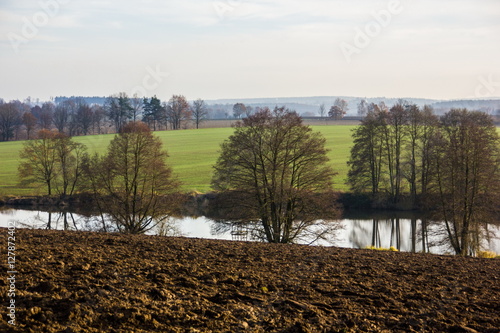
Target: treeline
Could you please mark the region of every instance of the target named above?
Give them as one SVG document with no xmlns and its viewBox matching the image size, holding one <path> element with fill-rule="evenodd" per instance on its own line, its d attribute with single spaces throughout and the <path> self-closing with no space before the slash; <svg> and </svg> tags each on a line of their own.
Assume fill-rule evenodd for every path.
<svg viewBox="0 0 500 333">
<path fill-rule="evenodd" d="M 445 222 L 446 231 L 456 254 L 468 255 L 476 253 L 488 231 L 485 224 L 498 220 L 500 196 L 500 138 L 491 116 L 483 112 L 464 109 L 453 109 L 438 118 L 430 108 L 401 101 L 390 108 L 382 104 L 368 104 L 366 117 L 353 131 L 353 145 L 349 162 L 348 181 L 353 192 L 368 196 L 379 206 L 391 208 L 421 208 L 432 214 L 432 219 Z M 318 219 L 325 218 L 326 208 L 335 203 L 331 189 L 333 172 L 330 168 L 324 137 L 302 123 L 300 115 L 283 108 L 261 110 L 237 123 L 233 134 L 222 145 L 212 181 L 213 188 L 236 200 L 232 207 L 251 215 L 238 219 L 261 219 L 268 242 L 289 242 L 303 227 L 314 225 Z M 87 154 L 85 146 L 72 141 L 69 135 L 56 130 L 41 130 L 37 140 L 27 140 L 20 155 L 19 177 L 27 184 L 45 184 L 48 195 L 71 196 L 78 192 L 93 194 L 103 213 L 113 208 L 118 227 L 130 232 L 143 232 L 155 223 L 149 218 L 173 207 L 168 194 L 178 193 L 178 185 L 164 161 L 167 155 L 162 149 L 160 140 L 152 134 L 151 127 L 165 125 L 150 118 L 148 123 L 116 117 L 114 126 L 120 129 L 103 156 Z M 181 110 L 187 108 L 180 98 L 171 98 L 171 110 Z M 182 119 L 173 117 L 169 126 L 175 129 Z M 124 103 L 118 96 L 113 107 L 119 110 Z M 147 101 L 146 110 L 154 110 L 154 98 Z"/>
<path fill-rule="evenodd" d="M 200 124 L 209 119 L 241 119 L 264 109 L 238 103 L 231 105 L 216 104 L 208 106 L 204 100 L 200 99 L 190 102 L 182 95 L 174 95 L 167 101 L 162 101 L 155 96 L 148 98 L 129 97 L 126 93 L 120 93 L 103 99 L 96 97 L 91 98 L 77 97 L 65 98 L 59 97 L 52 102 L 46 102 L 42 104 L 33 105 L 29 99 L 23 102 L 17 100 L 8 102 L 0 99 L 0 141 L 31 139 L 41 130 L 56 130 L 71 137 L 83 135 L 117 133 L 127 122 L 141 121 L 147 124 L 151 130 L 174 130 L 192 128 L 199 128 Z"/>
<path fill-rule="evenodd" d="M 439 118 L 430 107 L 421 107 L 402 101 L 390 108 L 371 103 L 366 117 L 353 133 L 354 144 L 352 148 L 349 163 L 348 182 L 354 192 L 369 194 L 375 203 L 392 207 L 406 206 L 423 208 L 434 213 L 436 218 L 445 221 L 449 235 L 456 253 L 467 254 L 479 239 L 479 225 L 484 222 L 497 220 L 500 198 L 500 140 L 491 116 L 483 112 L 464 109 L 452 109 Z"/>
<path fill-rule="evenodd" d="M 183 95 L 175 95 L 167 102 L 161 102 L 156 96 L 149 98 L 130 98 L 124 93 L 107 97 L 104 104 L 88 104 L 84 98 L 71 98 L 62 100 L 58 103 L 46 102 L 41 105 L 31 106 L 30 102 L 11 101 L 7 103 L 0 99 L 0 140 L 4 141 L 24 139 L 31 139 L 35 133 L 41 130 L 49 130 L 56 129 L 61 133 L 71 136 L 112 133 L 118 132 L 127 122 L 142 120 L 155 130 L 166 129 L 178 129 L 187 127 L 192 122 L 197 128 L 201 122 L 207 119 L 208 111 L 204 101 L 198 100 L 190 104 Z"/>
<path fill-rule="evenodd" d="M 99 211 L 102 217 L 107 213 L 115 223 L 113 230 L 130 233 L 143 233 L 149 230 L 165 219 L 180 206 L 182 196 L 178 191 L 179 182 L 172 175 L 171 169 L 166 163 L 167 152 L 163 150 L 161 140 L 153 134 L 145 123 L 132 121 L 124 125 L 111 141 L 105 154 L 88 154 L 86 145 L 75 142 L 69 136 L 56 130 L 40 130 L 37 140 L 26 140 L 20 153 L 21 162 L 18 169 L 21 184 L 43 184 L 49 196 L 58 196 L 62 199 L 68 199 L 77 194 L 91 197 L 92 206 Z M 103 218 L 102 223 L 102 231 L 110 231 Z"/>
</svg>

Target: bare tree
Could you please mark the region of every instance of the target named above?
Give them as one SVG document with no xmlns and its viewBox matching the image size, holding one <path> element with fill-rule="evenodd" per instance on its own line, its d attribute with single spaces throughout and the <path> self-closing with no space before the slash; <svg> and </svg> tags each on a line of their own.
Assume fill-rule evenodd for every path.
<svg viewBox="0 0 500 333">
<path fill-rule="evenodd" d="M 247 117 L 251 116 L 254 112 L 256 112 L 252 106 L 247 105 L 246 107 L 245 105 L 245 116 Z"/>
<path fill-rule="evenodd" d="M 383 182 L 383 178 L 385 163 L 385 143 L 383 136 L 386 124 L 383 113 L 377 105 L 373 104 L 371 109 L 358 127 L 353 130 L 353 145 L 350 158 L 348 162 L 349 167 L 348 176 L 348 182 L 354 192 L 361 192 L 370 191 L 373 198 L 380 192 L 381 183 Z"/>
<path fill-rule="evenodd" d="M 438 146 L 438 156 L 436 166 L 437 187 L 440 199 L 438 217 L 444 221 L 451 245 L 457 255 L 473 255 L 479 248 L 480 244 L 479 225 L 486 221 L 495 220 L 497 206 L 500 199 L 500 140 L 491 116 L 482 112 L 463 109 L 453 109 L 441 118 L 440 125 L 440 140 Z"/>
<path fill-rule="evenodd" d="M 134 121 L 134 122 L 139 120 L 139 117 L 143 110 L 143 101 L 140 97 L 139 99 L 137 92 L 130 100 L 130 104 L 132 108 L 131 114 L 132 112 L 131 120 Z"/>
<path fill-rule="evenodd" d="M 106 116 L 106 112 L 104 108 L 100 105 L 95 104 L 91 106 L 92 110 L 92 117 L 93 115 L 92 122 L 92 132 L 95 133 L 100 134 L 102 133 L 102 129 L 104 125 Z"/>
<path fill-rule="evenodd" d="M 60 133 L 64 133 L 66 131 L 70 118 L 70 114 L 72 111 L 73 106 L 72 105 L 72 101 L 68 100 L 65 100 L 57 105 L 53 114 L 53 121 L 54 125 L 56 128 Z"/>
<path fill-rule="evenodd" d="M 393 106 L 388 113 L 384 113 L 387 126 L 384 127 L 384 135 L 388 176 L 389 184 L 389 193 L 393 203 L 397 203 L 400 201 L 402 188 L 403 174 L 403 151 L 407 138 L 405 129 L 408 121 L 408 114 L 405 105 L 401 102 Z"/>
<path fill-rule="evenodd" d="M 153 228 L 161 221 L 165 220 L 173 208 L 173 201 L 169 199 L 168 195 L 176 192 L 179 184 L 173 177 L 171 169 L 165 162 L 167 154 L 162 148 L 162 144 L 159 138 L 154 135 L 146 124 L 141 122 L 131 122 L 123 126 L 122 131 L 110 142 L 107 155 L 102 157 L 96 156 L 86 161 L 85 166 L 87 182 L 99 201 L 105 203 L 101 206 L 102 212 L 108 213 L 113 218 L 119 231 L 127 233 L 143 233 Z"/>
<path fill-rule="evenodd" d="M 169 101 L 166 107 L 166 112 L 167 120 L 171 125 L 172 129 L 175 130 L 180 129 L 183 122 L 191 119 L 192 115 L 191 109 L 185 97 L 181 95 L 174 95 Z"/>
<path fill-rule="evenodd" d="M 86 103 L 81 103 L 78 107 L 76 114 L 74 118 L 76 123 L 78 127 L 79 132 L 84 135 L 88 135 L 91 131 L 92 126 L 94 119 L 93 109 Z"/>
<path fill-rule="evenodd" d="M 25 112 L 22 117 L 22 121 L 26 129 L 27 139 L 30 140 L 30 135 L 34 129 L 35 129 L 37 124 L 37 120 L 35 116 L 30 112 Z"/>
<path fill-rule="evenodd" d="M 263 238 L 269 242 L 286 243 L 295 241 L 319 218 L 327 218 L 333 212 L 326 202 L 323 195 L 331 190 L 333 171 L 328 164 L 327 151 L 324 146 L 326 140 L 318 133 L 313 132 L 310 127 L 303 125 L 302 119 L 295 113 L 284 108 L 264 109 L 236 124 L 234 134 L 221 145 L 221 154 L 215 166 L 213 184 L 215 188 L 230 192 L 233 198 L 239 198 L 239 209 L 253 215 L 254 219 L 260 220 L 263 228 Z"/>
<path fill-rule="evenodd" d="M 344 117 L 348 110 L 348 102 L 343 99 L 337 98 L 334 103 L 334 104 L 330 109 L 329 113 L 328 113 L 330 117 L 335 119 L 338 120 L 342 119 Z"/>
<path fill-rule="evenodd" d="M 44 183 L 47 187 L 47 191 L 48 195 L 52 195 L 55 191 L 62 196 L 72 195 L 76 188 L 82 172 L 81 166 L 81 162 L 87 148 L 82 144 L 74 142 L 68 135 L 54 131 L 49 131 L 44 129 L 38 132 L 38 139 L 26 141 L 20 154 L 22 161 L 19 166 L 19 176 L 23 184 Z"/>
<path fill-rule="evenodd" d="M 420 185 L 420 194 L 425 198 L 434 180 L 433 175 L 434 175 L 433 170 L 435 166 L 436 156 L 436 134 L 438 130 L 438 125 L 439 119 L 434 113 L 432 108 L 429 106 L 425 106 L 421 112 L 420 122 L 421 130 L 417 155 L 420 162 Z"/>
<path fill-rule="evenodd" d="M 1 141 L 7 141 L 13 138 L 16 132 L 16 128 L 20 126 L 22 122 L 22 115 L 20 107 L 21 107 L 20 103 L 9 102 L 0 106 L 0 135 Z"/>
<path fill-rule="evenodd" d="M 75 142 L 67 135 L 63 133 L 57 133 L 53 138 L 56 155 L 57 176 L 55 179 L 55 186 L 57 191 L 62 197 L 66 197 L 68 195 L 73 195 L 82 176 L 82 162 L 86 153 L 86 146 L 80 143 Z"/>
<path fill-rule="evenodd" d="M 357 112 L 358 116 L 360 116 L 365 117 L 368 112 L 368 104 L 366 100 L 365 99 L 361 99 L 361 100 L 357 106 Z"/>
<path fill-rule="evenodd" d="M 201 98 L 193 102 L 192 110 L 193 120 L 196 126 L 196 129 L 198 129 L 200 124 L 207 119 L 208 113 L 207 107 L 205 102 Z"/>
<path fill-rule="evenodd" d="M 49 130 L 50 129 L 53 122 L 53 117 L 55 109 L 55 105 L 51 102 L 45 102 L 47 103 L 43 103 L 39 119 L 40 125 L 41 128 Z"/>
<path fill-rule="evenodd" d="M 240 118 L 245 114 L 246 110 L 246 106 L 242 103 L 235 103 L 233 107 L 233 116 L 236 118 Z"/>
<path fill-rule="evenodd" d="M 319 110 L 318 111 L 321 118 L 323 118 L 326 114 L 326 107 L 324 103 L 323 103 L 319 106 Z"/>
<path fill-rule="evenodd" d="M 48 195 L 52 195 L 53 183 L 57 175 L 57 152 L 55 148 L 55 143 L 54 139 L 57 133 L 43 129 L 38 134 L 38 139 L 26 141 L 20 154 L 22 161 L 19 166 L 19 176 L 23 184 L 42 183 L 46 185 Z"/>
</svg>

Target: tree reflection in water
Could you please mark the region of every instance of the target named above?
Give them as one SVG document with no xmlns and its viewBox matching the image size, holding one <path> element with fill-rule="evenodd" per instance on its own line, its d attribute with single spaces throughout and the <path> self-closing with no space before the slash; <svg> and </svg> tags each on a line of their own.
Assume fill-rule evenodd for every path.
<svg viewBox="0 0 500 333">
<path fill-rule="evenodd" d="M 388 248 L 392 245 L 402 251 L 411 252 L 430 252 L 438 254 L 455 254 L 449 238 L 445 224 L 427 219 L 421 216 L 386 214 L 369 212 L 363 215 L 347 216 L 342 220 L 338 220 L 332 223 L 321 221 L 301 234 L 296 243 L 355 248 L 364 248 L 372 246 L 378 248 Z M 109 232 L 117 232 L 111 220 L 106 215 L 101 216 L 86 212 L 54 211 L 47 212 L 9 209 L 1 209 L 0 214 L 0 225 L 5 227 L 8 221 L 15 220 L 18 228 L 28 228 Z M 265 240 L 259 221 L 230 221 L 221 219 L 215 220 L 203 217 L 195 218 L 171 218 L 166 225 L 149 233 L 166 236 L 187 236 L 205 238 L 228 239 L 244 241 L 260 241 Z M 484 223 L 476 226 L 473 244 L 477 244 L 479 250 L 485 250 L 500 253 L 500 225 L 492 223 L 488 224 Z"/>
<path fill-rule="evenodd" d="M 374 247 L 375 248 L 386 248 L 393 247 L 399 250 L 410 252 L 430 253 L 432 248 L 434 253 L 443 253 L 455 254 L 453 243 L 453 233 L 450 237 L 449 230 L 444 222 L 438 221 L 432 221 L 425 218 L 419 219 L 413 217 L 409 219 L 404 219 L 397 217 L 390 218 L 373 218 L 369 224 L 366 220 L 356 220 L 352 221 L 352 227 L 350 231 L 349 238 L 355 248 L 360 248 Z M 476 255 L 478 251 L 490 249 L 493 241 L 498 240 L 500 235 L 498 225 L 484 223 L 475 227 L 474 237 L 472 243 L 474 248 L 470 255 Z"/>
<path fill-rule="evenodd" d="M 338 230 L 342 229 L 342 225 L 339 221 L 323 220 L 318 220 L 313 223 L 307 223 L 307 225 L 300 225 L 298 221 L 293 230 L 300 230 L 294 238 L 294 243 L 313 245 L 334 245 Z M 258 241 L 267 242 L 266 235 L 262 223 L 258 220 L 239 220 L 235 221 L 216 219 L 210 228 L 213 235 L 221 235 L 230 233 L 233 240 L 244 241 Z"/>
</svg>

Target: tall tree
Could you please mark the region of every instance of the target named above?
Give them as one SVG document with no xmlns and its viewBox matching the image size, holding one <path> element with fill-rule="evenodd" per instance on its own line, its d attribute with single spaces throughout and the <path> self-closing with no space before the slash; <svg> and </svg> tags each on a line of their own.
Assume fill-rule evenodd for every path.
<svg viewBox="0 0 500 333">
<path fill-rule="evenodd" d="M 462 255 L 470 255 L 475 253 L 479 248 L 478 234 L 479 226 L 482 222 L 494 219 L 500 196 L 500 140 L 495 126 L 491 117 L 485 113 L 477 111 L 469 111 L 465 109 L 452 109 L 440 119 L 440 137 L 436 167 L 438 190 L 440 200 L 438 217 L 444 221 L 451 244 L 456 253 Z"/>
<path fill-rule="evenodd" d="M 410 195 L 413 206 L 416 204 L 418 181 L 417 179 L 418 175 L 418 149 L 423 127 L 422 113 L 419 107 L 414 104 L 405 106 L 407 117 L 407 124 L 406 129 L 407 143 L 406 147 L 407 155 L 406 159 L 407 171 L 403 165 L 403 173 L 410 187 Z"/>
<path fill-rule="evenodd" d="M 324 219 L 328 214 L 329 208 L 320 198 L 319 194 L 331 191 L 333 172 L 328 162 L 325 140 L 319 133 L 314 133 L 310 127 L 303 125 L 302 120 L 297 114 L 283 108 L 264 109 L 236 124 L 234 134 L 221 145 L 221 154 L 216 162 L 213 183 L 215 188 L 237 194 L 242 208 L 254 214 L 254 218 L 258 218 L 262 224 L 264 237 L 268 242 L 281 243 L 292 242 L 318 218 L 318 211 L 322 211 Z"/>
<path fill-rule="evenodd" d="M 193 120 L 197 129 L 198 129 L 200 124 L 207 119 L 208 114 L 208 110 L 206 104 L 203 99 L 199 99 L 193 102 L 192 110 Z"/>
<path fill-rule="evenodd" d="M 385 123 L 384 114 L 377 105 L 373 104 L 371 110 L 362 121 L 360 125 L 353 130 L 353 145 L 351 149 L 351 153 L 349 161 L 348 181 L 353 191 L 358 192 L 370 191 L 373 198 L 379 193 L 385 166 L 385 142 L 383 139 L 383 134 L 386 125 Z"/>
<path fill-rule="evenodd" d="M 153 134 L 147 125 L 141 122 L 131 122 L 126 124 L 110 143 L 107 155 L 102 157 L 96 156 L 87 160 L 85 168 L 88 182 L 101 202 L 105 202 L 100 207 L 113 218 L 119 231 L 127 233 L 143 233 L 155 227 L 157 223 L 167 218 L 172 209 L 172 201 L 167 200 L 167 195 L 177 191 L 178 182 L 173 178 L 171 168 L 167 165 L 165 160 L 168 155 L 162 148 L 161 140 Z"/>
<path fill-rule="evenodd" d="M 20 103 L 9 102 L 0 106 L 0 141 L 7 141 L 13 138 L 15 134 L 16 128 L 20 126 L 22 122 L 22 115 L 20 107 L 21 107 Z"/>
<path fill-rule="evenodd" d="M 387 126 L 384 127 L 384 134 L 388 171 L 389 185 L 390 183 L 389 192 L 394 204 L 398 203 L 400 199 L 402 187 L 403 175 L 403 165 L 402 157 L 403 151 L 406 141 L 405 128 L 407 124 L 408 116 L 405 102 L 400 102 L 390 108 L 389 113 L 385 113 L 385 117 Z"/>
<path fill-rule="evenodd" d="M 92 132 L 95 133 L 100 134 L 102 133 L 102 129 L 104 125 L 106 116 L 106 112 L 103 106 L 95 104 L 91 106 L 92 110 L 92 117 L 93 115 L 92 124 Z"/>
<path fill-rule="evenodd" d="M 94 118 L 93 110 L 87 103 L 83 103 L 78 106 L 78 108 L 76 114 L 74 118 L 76 123 L 77 123 L 78 128 L 78 132 L 84 135 L 88 135 L 91 131 L 92 126 Z"/>
<path fill-rule="evenodd" d="M 86 148 L 83 144 L 73 142 L 71 138 L 66 134 L 55 131 L 49 131 L 44 129 L 38 132 L 38 139 L 26 141 L 20 154 L 21 162 L 19 166 L 19 176 L 23 184 L 43 183 L 46 186 L 48 195 L 56 193 L 62 196 L 71 195 L 73 194 L 82 173 L 81 163 L 85 154 Z"/>
<path fill-rule="evenodd" d="M 237 103 L 233 105 L 233 115 L 234 117 L 239 119 L 240 118 L 245 114 L 246 110 L 247 107 L 242 103 Z"/>
<path fill-rule="evenodd" d="M 419 150 L 418 154 L 420 162 L 420 194 L 424 197 L 426 196 L 434 180 L 433 175 L 434 175 L 433 171 L 435 166 L 436 156 L 436 137 L 438 129 L 439 118 L 434 114 L 433 109 L 429 106 L 424 106 L 424 107 L 421 113 L 421 124 L 422 128 L 421 133 Z"/>
<path fill-rule="evenodd" d="M 57 152 L 55 146 L 55 138 L 58 133 L 43 129 L 38 134 L 38 139 L 26 141 L 20 154 L 22 161 L 19 165 L 19 176 L 23 184 L 42 183 L 46 185 L 48 195 L 52 195 L 53 185 L 55 179 L 57 175 Z"/>
<path fill-rule="evenodd" d="M 63 133 L 57 133 L 53 138 L 53 142 L 56 153 L 56 158 L 57 176 L 55 179 L 55 187 L 58 193 L 62 196 L 73 195 L 82 176 L 82 162 L 84 159 L 86 152 L 86 146 L 80 143 L 75 142 L 67 135 Z"/>
<path fill-rule="evenodd" d="M 368 104 L 366 100 L 365 99 L 361 99 L 357 106 L 357 112 L 358 116 L 365 117 L 368 112 Z"/>
<path fill-rule="evenodd" d="M 27 139 L 30 140 L 32 131 L 36 128 L 37 122 L 37 120 L 35 116 L 30 112 L 24 112 L 23 116 L 22 117 L 22 121 L 26 129 Z"/>
<path fill-rule="evenodd" d="M 167 121 L 170 123 L 173 130 L 176 130 L 181 128 L 183 122 L 191 119 L 192 113 L 190 106 L 185 97 L 181 95 L 174 95 L 169 101 L 166 107 L 166 111 Z"/>
<path fill-rule="evenodd" d="M 347 112 L 348 110 L 348 105 L 347 101 L 343 99 L 337 98 L 334 103 L 332 107 L 330 109 L 329 113 L 328 113 L 330 117 L 335 119 L 338 120 L 343 118 Z"/>
<path fill-rule="evenodd" d="M 75 107 L 74 105 L 74 101 L 70 100 L 65 100 L 57 105 L 53 113 L 53 123 L 57 130 L 61 133 L 65 133 L 67 129 L 70 118 L 70 115 L 73 111 Z"/>
<path fill-rule="evenodd" d="M 134 94 L 134 95 L 130 100 L 130 104 L 132 108 L 131 115 L 131 120 L 135 122 L 136 121 L 138 121 L 141 114 L 143 110 L 143 99 L 139 98 L 138 94 Z"/>
<path fill-rule="evenodd" d="M 42 104 L 41 111 L 39 119 L 40 125 L 41 128 L 49 130 L 50 129 L 53 122 L 53 117 L 55 109 L 55 105 L 51 102 L 47 102 Z"/>
<path fill-rule="evenodd" d="M 124 125 L 132 118 L 133 111 L 133 107 L 131 106 L 130 99 L 127 94 L 122 92 L 117 95 L 108 97 L 105 102 L 105 107 L 107 114 L 108 118 L 113 122 L 116 131 L 119 132 Z"/>
<path fill-rule="evenodd" d="M 153 128 L 153 132 L 157 130 L 162 122 L 166 121 L 165 109 L 162 105 L 161 101 L 155 95 L 149 100 L 146 98 L 143 99 L 143 107 L 144 111 L 143 116 L 143 121 L 147 123 L 151 127 Z"/>
</svg>

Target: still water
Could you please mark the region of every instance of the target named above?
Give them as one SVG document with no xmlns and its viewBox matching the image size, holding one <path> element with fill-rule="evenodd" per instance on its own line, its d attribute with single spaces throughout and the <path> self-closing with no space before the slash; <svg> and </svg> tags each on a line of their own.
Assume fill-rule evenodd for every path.
<svg viewBox="0 0 500 333">
<path fill-rule="evenodd" d="M 312 244 L 316 245 L 333 246 L 349 248 L 365 248 L 371 246 L 388 248 L 393 246 L 401 251 L 410 252 L 428 252 L 438 254 L 452 253 L 447 241 L 442 223 L 431 222 L 412 216 L 398 216 L 394 214 L 383 214 L 377 213 L 376 215 L 350 216 L 333 222 L 336 226 L 335 231 L 327 241 L 320 241 Z M 28 228 L 93 231 L 102 229 L 102 220 L 95 216 L 86 216 L 73 213 L 50 212 L 14 209 L 2 209 L 0 213 L 0 227 L 7 227 L 10 222 L 15 222 L 17 228 Z M 175 236 L 229 240 L 239 240 L 250 241 L 255 240 L 249 226 L 223 221 L 217 221 L 204 217 L 184 217 L 180 218 L 170 218 L 161 230 L 156 229 L 147 233 Z M 482 249 L 500 254 L 500 226 L 490 224 L 483 226 Z M 310 243 L 306 238 L 302 243 Z"/>
</svg>

